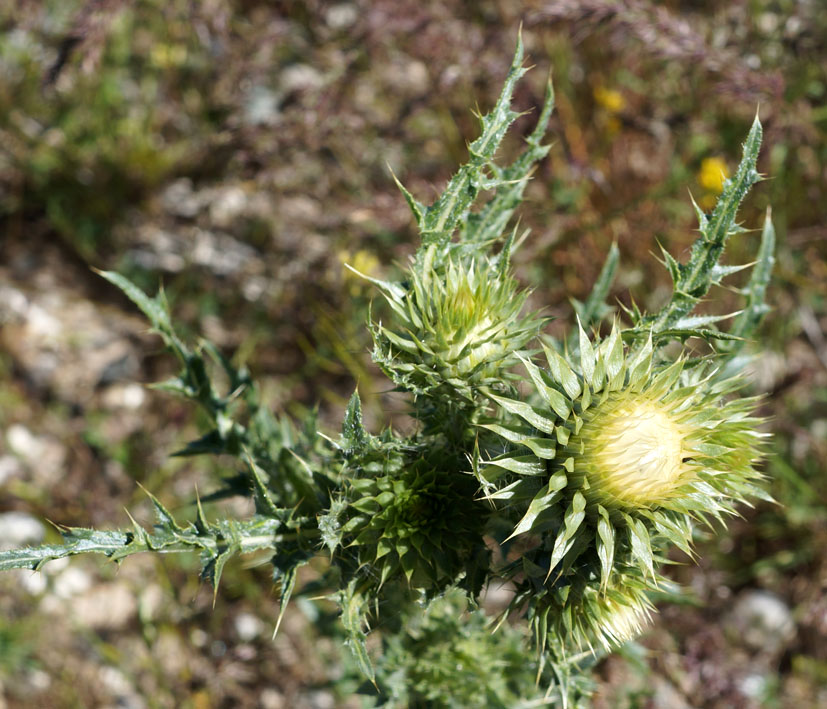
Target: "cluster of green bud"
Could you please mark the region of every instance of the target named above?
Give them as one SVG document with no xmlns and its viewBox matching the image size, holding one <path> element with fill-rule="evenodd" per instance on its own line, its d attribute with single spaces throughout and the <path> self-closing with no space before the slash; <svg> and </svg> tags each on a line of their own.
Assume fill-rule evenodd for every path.
<svg viewBox="0 0 827 709">
<path fill-rule="evenodd" d="M 434 592 L 450 584 L 466 570 L 469 559 L 473 560 L 480 551 L 486 557 L 480 536 L 486 507 L 473 499 L 476 486 L 472 478 L 449 476 L 431 460 L 419 459 L 378 477 L 359 478 L 349 481 L 343 497 L 347 503 L 341 514 L 342 544 L 357 556 L 357 569 L 369 569 L 378 589 L 389 579 L 404 577 L 409 587 Z"/>
<path fill-rule="evenodd" d="M 464 463 L 436 437 L 424 446 L 404 445 L 387 431 L 379 436 L 370 435 L 362 426 L 360 400 L 355 393 L 349 405 L 339 449 L 344 459 L 341 489 L 320 523 L 325 543 L 334 554 L 334 562 L 348 580 L 363 594 L 368 589 L 375 594 L 390 584 L 400 585 L 407 591 L 419 590 L 432 597 L 462 579 L 478 588 L 489 564 L 489 555 L 482 534 L 491 507 L 477 498 L 477 483 L 471 475 L 457 473 Z"/>
<path fill-rule="evenodd" d="M 473 402 L 478 389 L 483 386 L 499 388 L 504 371 L 517 362 L 515 355 L 539 330 L 543 320 L 534 314 L 521 315 L 528 293 L 519 289 L 515 280 L 505 270 L 485 256 L 439 260 L 438 247 L 433 244 L 425 253 L 424 262 L 411 268 L 407 279 L 402 284 L 372 280 L 379 287 L 394 315 L 392 328 L 377 322 L 373 324 L 374 360 L 398 387 L 417 396 L 439 397 L 458 397 L 467 402 Z"/>
<path fill-rule="evenodd" d="M 526 627 L 505 625 L 492 633 L 492 619 L 468 600 L 465 593 L 452 588 L 423 608 L 418 607 L 402 619 L 407 632 L 403 634 L 389 634 L 384 639 L 382 657 L 376 667 L 376 687 L 382 698 L 382 706 L 391 709 L 426 706 L 453 707 L 527 707 L 559 704 L 558 692 L 548 697 L 546 688 L 553 676 L 549 664 L 524 652 L 529 639 Z M 365 690 L 377 690 L 368 685 Z"/>
</svg>

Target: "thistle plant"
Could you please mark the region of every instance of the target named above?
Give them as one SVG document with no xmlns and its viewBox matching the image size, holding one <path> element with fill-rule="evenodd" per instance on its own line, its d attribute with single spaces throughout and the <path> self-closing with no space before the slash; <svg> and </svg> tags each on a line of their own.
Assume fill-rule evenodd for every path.
<svg viewBox="0 0 827 709">
<path fill-rule="evenodd" d="M 518 235 L 510 222 L 534 167 L 550 149 L 543 141 L 555 101 L 551 85 L 523 152 L 508 166 L 494 161 L 499 145 L 518 114 L 510 107 L 515 84 L 525 72 L 520 41 L 500 98 L 481 120 L 481 135 L 469 145 L 469 157 L 436 201 L 426 206 L 400 185 L 418 227 L 422 243 L 397 281 L 369 278 L 379 296 L 370 319 L 374 360 L 399 392 L 407 393 L 417 427 L 411 435 L 365 430 L 358 392 L 349 401 L 340 435 L 320 431 L 313 415 L 300 422 L 272 415 L 252 378 L 206 341 L 193 349 L 176 334 L 163 292 L 152 298 L 117 273 L 101 273 L 135 303 L 180 362 L 182 372 L 159 388 L 199 404 L 212 428 L 177 454 L 187 456 L 229 454 L 238 461 L 238 473 L 209 495 L 210 499 L 246 494 L 255 500 L 255 514 L 248 519 L 209 520 L 199 501 L 193 520 L 181 522 L 152 494 L 157 521 L 151 531 L 134 522 L 124 532 L 61 527 L 62 543 L 0 553 L 0 569 L 39 568 L 51 560 L 81 553 L 100 553 L 118 563 L 134 553 L 197 552 L 202 560 L 202 575 L 217 588 L 226 562 L 233 555 L 267 550 L 284 609 L 297 588 L 297 571 L 315 556 L 327 560 L 312 588 L 339 604 L 343 640 L 368 684 L 364 690 L 389 704 L 428 701 L 445 706 L 514 706 L 523 698 L 564 706 L 580 703 L 588 692 L 588 667 L 602 654 L 638 636 L 654 611 L 653 593 L 677 590 L 661 571 L 672 546 L 692 556 L 694 529 L 723 521 L 754 499 L 767 499 L 758 469 L 764 438 L 755 398 L 743 397 L 742 349 L 767 311 L 764 298 L 773 263 L 774 231 L 767 217 L 754 265 L 721 265 L 727 241 L 744 230 L 736 221 L 737 208 L 759 176 L 755 168 L 762 135 L 757 117 L 748 134 L 738 170 L 727 181 L 711 215 L 697 210 L 700 232 L 686 264 L 662 253 L 674 285 L 670 299 L 655 313 L 642 312 L 635 304 L 619 313 L 605 303 L 619 264 L 614 246 L 588 300 L 578 303 L 570 337 L 557 341 L 543 332 L 545 317 L 526 308 L 528 294 L 513 276 L 510 260 Z M 730 315 L 696 314 L 696 307 L 724 278 L 751 266 L 742 310 Z M 510 606 L 495 619 L 479 608 L 483 592 L 492 583 L 510 584 Z M 366 637 L 380 627 L 384 653 L 369 654 Z M 455 690 L 473 674 L 474 696 Z M 705 341 L 707 353 L 699 357 L 687 342 Z M 216 367 L 229 388 L 222 392 L 214 382 Z"/>
</svg>

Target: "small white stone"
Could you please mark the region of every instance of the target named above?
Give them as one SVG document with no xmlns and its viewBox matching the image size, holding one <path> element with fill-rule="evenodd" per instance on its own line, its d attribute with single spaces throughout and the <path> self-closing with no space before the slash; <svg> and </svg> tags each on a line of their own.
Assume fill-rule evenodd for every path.
<svg viewBox="0 0 827 709">
<path fill-rule="evenodd" d="M 41 571 L 34 571 L 23 569 L 17 571 L 18 585 L 29 594 L 33 596 L 39 596 L 46 591 L 48 583 L 48 577 Z"/>
<path fill-rule="evenodd" d="M 15 288 L 4 286 L 0 288 L 0 322 L 15 321 L 25 320 L 29 305 L 29 301 L 25 294 L 19 290 Z"/>
<path fill-rule="evenodd" d="M 72 614 L 85 626 L 97 629 L 117 629 L 122 628 L 128 624 L 134 616 L 137 610 L 137 603 L 134 592 L 123 582 L 114 582 L 95 586 L 86 593 L 77 596 L 72 600 L 71 607 Z"/>
<path fill-rule="evenodd" d="M 741 679 L 738 684 L 741 693 L 748 697 L 755 699 L 759 699 L 765 694 L 767 687 L 766 677 L 759 674 L 749 674 Z"/>
<path fill-rule="evenodd" d="M 10 479 L 17 476 L 21 471 L 21 467 L 19 462 L 15 457 L 8 455 L 0 456 L 0 485 L 3 485 Z"/>
<path fill-rule="evenodd" d="M 771 12 L 763 12 L 758 18 L 757 25 L 762 32 L 766 34 L 771 34 L 778 28 L 780 19 L 779 15 Z"/>
<path fill-rule="evenodd" d="M 26 678 L 27 683 L 34 691 L 45 691 L 51 686 L 51 677 L 44 670 L 35 669 L 29 671 Z"/>
<path fill-rule="evenodd" d="M 105 666 L 99 669 L 98 675 L 102 684 L 116 697 L 116 703 L 112 709 L 144 709 L 147 703 L 136 692 L 134 687 L 126 675 L 114 666 Z"/>
<path fill-rule="evenodd" d="M 254 615 L 250 613 L 242 612 L 237 615 L 234 622 L 236 632 L 240 640 L 244 642 L 249 642 L 253 640 L 262 633 L 264 626 L 263 622 Z"/>
<path fill-rule="evenodd" d="M 263 86 L 254 86 L 249 92 L 245 103 L 244 112 L 244 117 L 246 122 L 253 125 L 274 125 L 277 121 L 279 117 L 279 95 L 267 87 Z"/>
<path fill-rule="evenodd" d="M 210 206 L 210 218 L 214 225 L 220 228 L 226 228 L 230 226 L 235 218 L 242 214 L 247 204 L 247 196 L 244 190 L 238 186 L 231 186 L 226 188 L 219 190 L 215 196 Z"/>
<path fill-rule="evenodd" d="M 736 603 L 729 619 L 729 624 L 734 634 L 742 640 L 748 647 L 770 654 L 775 654 L 783 650 L 795 638 L 796 628 L 791 611 L 782 599 L 767 591 L 753 590 L 742 594 Z"/>
<path fill-rule="evenodd" d="M 814 419 L 810 425 L 810 432 L 815 440 L 827 440 L 827 419 Z"/>
<path fill-rule="evenodd" d="M 340 30 L 348 28 L 356 22 L 358 18 L 358 10 L 353 4 L 347 3 L 343 3 L 334 5 L 328 9 L 325 15 L 326 22 L 331 29 Z"/>
<path fill-rule="evenodd" d="M 164 593 L 161 587 L 157 584 L 149 584 L 140 594 L 138 602 L 139 614 L 143 621 L 151 621 L 156 617 L 162 605 L 164 598 Z"/>
<path fill-rule="evenodd" d="M 242 293 L 246 300 L 253 302 L 258 300 L 262 296 L 266 289 L 267 285 L 266 279 L 258 277 L 252 277 L 245 280 L 242 285 Z"/>
<path fill-rule="evenodd" d="M 784 30 L 787 37 L 792 37 L 797 36 L 801 32 L 803 25 L 801 18 L 795 15 L 791 15 L 786 21 Z"/>
<path fill-rule="evenodd" d="M 320 88 L 324 83 L 322 75 L 312 66 L 304 64 L 295 64 L 285 68 L 280 75 L 280 83 L 281 87 L 285 92 L 289 92 L 297 90 L 314 90 Z"/>
<path fill-rule="evenodd" d="M 103 394 L 103 403 L 109 408 L 122 408 L 132 410 L 140 408 L 145 401 L 146 397 L 144 389 L 141 385 L 134 383 L 127 384 L 114 384 L 108 387 Z"/>
<path fill-rule="evenodd" d="M 115 694 L 124 694 L 130 691 L 131 687 L 129 682 L 124 674 L 116 668 L 111 666 L 104 666 L 99 669 L 98 676 L 102 684 L 111 692 Z"/>
<path fill-rule="evenodd" d="M 30 515 L 22 512 L 7 512 L 0 515 L 0 549 L 6 550 L 28 545 L 35 545 L 41 543 L 45 535 L 45 528 L 42 522 Z"/>
<path fill-rule="evenodd" d="M 314 709 L 335 709 L 336 701 L 332 694 L 328 691 L 324 690 L 317 690 L 312 692 L 308 695 L 309 705 Z"/>
<path fill-rule="evenodd" d="M 22 459 L 27 462 L 36 462 L 43 454 L 45 450 L 45 443 L 37 437 L 27 428 L 21 424 L 13 424 L 7 429 L 6 438 L 9 447 L 13 453 Z"/>
<path fill-rule="evenodd" d="M 56 597 L 63 599 L 68 599 L 85 592 L 91 587 L 92 583 L 90 575 L 76 566 L 69 566 L 54 579 L 53 588 L 53 592 Z"/>
<path fill-rule="evenodd" d="M 185 218 L 194 218 L 203 206 L 194 191 L 192 180 L 188 178 L 180 178 L 169 185 L 162 193 L 161 199 L 166 210 L 175 215 Z"/>
<path fill-rule="evenodd" d="M 42 567 L 44 573 L 50 577 L 57 575 L 61 571 L 69 567 L 70 561 L 68 557 L 65 557 L 53 560 Z"/>
<path fill-rule="evenodd" d="M 265 688 L 260 694 L 259 698 L 262 709 L 283 709 L 287 706 L 283 695 L 277 690 L 270 688 Z"/>
<path fill-rule="evenodd" d="M 57 338 L 61 333 L 63 328 L 60 320 L 38 305 L 32 304 L 29 309 L 27 315 L 27 324 L 30 331 L 33 335 L 41 337 L 47 340 Z"/>
</svg>

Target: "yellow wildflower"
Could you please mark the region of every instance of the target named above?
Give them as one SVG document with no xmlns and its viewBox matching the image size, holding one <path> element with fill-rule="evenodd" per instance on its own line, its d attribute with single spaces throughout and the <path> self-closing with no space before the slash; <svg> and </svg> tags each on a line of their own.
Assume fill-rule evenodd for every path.
<svg viewBox="0 0 827 709">
<path fill-rule="evenodd" d="M 719 157 L 709 157 L 702 161 L 700 170 L 698 174 L 698 180 L 701 186 L 706 190 L 719 195 L 723 190 L 724 181 L 730 176 L 725 161 Z"/>
<path fill-rule="evenodd" d="M 626 104 L 625 99 L 621 92 L 613 89 L 607 89 L 603 87 L 596 87 L 593 92 L 594 99 L 599 105 L 611 113 L 619 113 L 624 109 Z"/>
</svg>

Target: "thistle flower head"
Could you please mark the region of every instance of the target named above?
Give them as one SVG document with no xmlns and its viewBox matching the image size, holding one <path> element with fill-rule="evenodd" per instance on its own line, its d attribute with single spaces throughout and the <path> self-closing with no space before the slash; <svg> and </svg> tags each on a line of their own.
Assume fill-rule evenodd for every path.
<svg viewBox="0 0 827 709">
<path fill-rule="evenodd" d="M 377 281 L 395 315 L 393 328 L 377 324 L 373 327 L 375 360 L 399 387 L 417 394 L 433 394 L 438 391 L 457 393 L 469 400 L 481 385 L 497 386 L 504 370 L 516 362 L 515 354 L 535 335 L 542 321 L 534 314 L 520 316 L 528 293 L 519 290 L 515 281 L 487 258 L 480 256 L 462 260 L 447 260 L 438 268 L 433 266 L 433 259 L 426 258 L 423 265 L 412 269 L 406 287 Z"/>
<path fill-rule="evenodd" d="M 647 398 L 620 397 L 615 402 L 602 405 L 582 428 L 578 436 L 583 448 L 582 457 L 575 461 L 575 466 L 594 473 L 594 487 L 604 493 L 607 502 L 630 507 L 646 506 L 655 501 L 664 500 L 675 492 L 691 473 L 691 466 L 684 463 L 685 431 L 658 403 Z"/>
<path fill-rule="evenodd" d="M 767 497 L 757 484 L 761 477 L 754 467 L 760 456 L 761 434 L 754 429 L 760 421 L 752 415 L 756 400 L 727 398 L 742 385 L 738 379 L 717 379 L 715 370 L 701 364 L 690 368 L 682 358 L 670 364 L 656 363 L 651 339 L 632 351 L 624 345 L 616 325 L 609 337 L 595 344 L 581 331 L 578 369 L 553 350 L 546 347 L 547 370 L 523 360 L 535 389 L 531 404 L 491 394 L 506 415 L 486 426 L 518 447 L 477 467 L 478 476 L 489 499 L 505 501 L 519 515 L 512 535 L 537 534 L 548 551 L 537 574 L 550 584 L 572 575 L 596 572 L 602 591 L 609 589 L 617 562 L 632 564 L 644 578 L 655 579 L 659 551 L 670 541 L 691 555 L 692 522 L 734 514 L 736 505 L 753 497 Z"/>
</svg>

